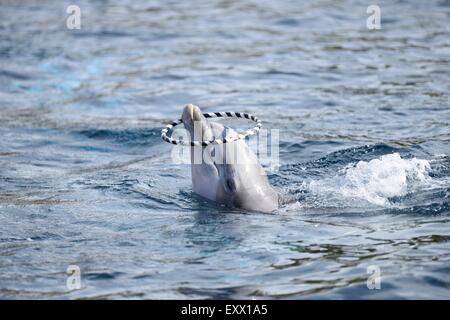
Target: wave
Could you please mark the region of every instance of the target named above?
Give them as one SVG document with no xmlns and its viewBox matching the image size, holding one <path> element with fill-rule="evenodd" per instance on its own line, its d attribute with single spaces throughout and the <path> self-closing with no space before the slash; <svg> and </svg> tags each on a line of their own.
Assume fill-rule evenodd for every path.
<svg viewBox="0 0 450 320">
<path fill-rule="evenodd" d="M 412 212 L 423 212 L 440 213 L 448 210 L 450 206 L 448 193 L 450 181 L 450 159 L 445 156 L 435 156 L 428 159 L 421 159 L 412 156 L 408 153 L 383 146 L 367 146 L 360 148 L 348 149 L 331 154 L 323 158 L 303 164 L 298 164 L 284 170 L 277 178 L 280 186 L 295 198 L 296 202 L 290 205 L 290 209 L 332 209 L 346 212 L 361 209 L 386 210 L 392 212 L 410 212 L 412 208 L 421 209 Z M 289 177 L 289 183 L 284 183 L 283 176 Z M 380 151 L 392 151 L 389 153 L 380 155 Z"/>
<path fill-rule="evenodd" d="M 390 198 L 404 196 L 419 188 L 432 185 L 432 179 L 429 175 L 430 167 L 429 161 L 415 158 L 409 159 L 404 159 L 397 153 L 382 156 L 378 159 L 374 159 L 369 161 L 359 161 L 358 163 L 348 165 L 339 171 L 336 176 L 322 180 L 313 180 L 305 183 L 306 188 L 315 193 L 331 193 L 335 196 L 337 195 L 347 199 L 362 200 L 374 205 L 386 206 L 390 204 Z"/>
<path fill-rule="evenodd" d="M 88 129 L 75 131 L 72 133 L 86 137 L 90 139 L 100 140 L 104 140 L 108 141 L 113 144 L 120 145 L 152 145 L 160 141 L 160 130 L 153 128 L 146 128 L 124 129 Z"/>
</svg>

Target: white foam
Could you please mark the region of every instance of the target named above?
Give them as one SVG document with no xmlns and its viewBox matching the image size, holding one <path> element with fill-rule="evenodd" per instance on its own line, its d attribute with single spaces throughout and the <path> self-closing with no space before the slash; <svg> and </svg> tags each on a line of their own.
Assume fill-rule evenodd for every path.
<svg viewBox="0 0 450 320">
<path fill-rule="evenodd" d="M 371 203 L 379 205 L 385 205 L 389 204 L 389 198 L 394 197 L 404 196 L 415 187 L 426 184 L 430 178 L 427 173 L 430 169 L 430 165 L 428 161 L 414 158 L 412 159 L 402 159 L 398 153 L 384 155 L 379 159 L 375 159 L 368 162 L 362 161 L 358 162 L 355 167 L 349 167 L 345 168 L 345 182 L 342 191 L 343 196 L 360 198 L 364 199 Z"/>
<path fill-rule="evenodd" d="M 392 153 L 370 161 L 362 161 L 347 166 L 341 170 L 333 177 L 320 180 L 315 180 L 304 183 L 303 187 L 305 187 L 316 197 L 315 202 L 319 205 L 346 206 L 354 206 L 358 207 L 361 201 L 374 205 L 387 206 L 391 204 L 390 198 L 404 196 L 418 188 L 420 188 L 431 184 L 431 178 L 428 174 L 430 167 L 429 161 L 415 158 L 409 159 L 404 159 L 397 153 Z M 321 201 L 320 205 L 317 201 Z"/>
</svg>

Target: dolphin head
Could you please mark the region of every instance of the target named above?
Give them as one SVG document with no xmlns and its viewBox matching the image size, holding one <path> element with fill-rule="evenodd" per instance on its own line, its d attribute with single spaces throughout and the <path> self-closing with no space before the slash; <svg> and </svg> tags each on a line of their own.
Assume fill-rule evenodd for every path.
<svg viewBox="0 0 450 320">
<path fill-rule="evenodd" d="M 235 207 L 258 211 L 269 212 L 278 208 L 278 193 L 271 187 L 264 170 L 259 163 L 256 156 L 242 139 L 231 143 L 219 144 L 212 144 L 205 147 L 197 146 L 191 148 L 191 169 L 193 188 L 194 192 L 210 200 L 224 204 L 231 207 Z M 190 134 L 191 140 L 198 140 L 203 141 L 230 137 L 237 134 L 233 129 L 225 127 L 221 124 L 216 122 L 208 122 L 198 106 L 190 104 L 184 108 L 182 116 L 183 124 Z"/>
</svg>

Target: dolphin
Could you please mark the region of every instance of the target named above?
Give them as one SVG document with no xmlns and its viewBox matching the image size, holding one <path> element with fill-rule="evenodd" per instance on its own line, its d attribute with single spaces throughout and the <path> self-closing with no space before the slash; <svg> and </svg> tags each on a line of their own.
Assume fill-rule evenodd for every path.
<svg viewBox="0 0 450 320">
<path fill-rule="evenodd" d="M 270 185 L 265 171 L 258 161 L 257 157 L 243 139 L 222 144 L 211 144 L 207 146 L 191 146 L 191 171 L 193 191 L 204 198 L 223 204 L 229 207 L 240 208 L 252 211 L 271 212 L 277 209 L 280 203 L 280 194 Z M 208 122 L 197 105 L 187 104 L 183 110 L 182 119 L 185 128 L 189 133 L 192 140 L 207 141 L 215 139 L 221 139 L 234 136 L 237 132 L 216 122 Z"/>
</svg>

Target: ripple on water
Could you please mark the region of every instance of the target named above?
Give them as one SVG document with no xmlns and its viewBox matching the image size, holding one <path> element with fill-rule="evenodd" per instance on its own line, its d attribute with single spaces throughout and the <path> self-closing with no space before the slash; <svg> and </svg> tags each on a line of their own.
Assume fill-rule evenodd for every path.
<svg viewBox="0 0 450 320">
<path fill-rule="evenodd" d="M 449 239 L 450 187 L 448 32 L 449 1 L 402 1 L 383 3 L 382 12 L 395 14 L 382 18 L 383 30 L 367 31 L 364 6 L 353 0 L 332 3 L 283 1 L 208 1 L 203 3 L 126 1 L 95 2 L 80 0 L 79 5 L 84 13 L 81 30 L 66 30 L 61 23 L 66 4 L 48 0 L 32 7 L 2 2 L 1 29 L 10 31 L 0 41 L 0 298 L 247 298 L 340 298 L 449 298 Z M 206 111 L 242 111 L 258 115 L 266 129 L 280 129 L 280 170 L 270 169 L 270 182 L 294 198 L 275 214 L 262 214 L 223 207 L 193 194 L 189 166 L 171 162 L 172 147 L 160 140 L 160 127 L 179 117 L 183 104 L 196 103 Z M 66 290 L 67 265 L 81 266 L 82 290 Z M 382 275 L 382 290 L 367 290 L 367 267 L 379 265 Z"/>
</svg>

